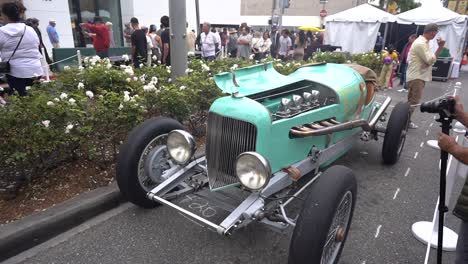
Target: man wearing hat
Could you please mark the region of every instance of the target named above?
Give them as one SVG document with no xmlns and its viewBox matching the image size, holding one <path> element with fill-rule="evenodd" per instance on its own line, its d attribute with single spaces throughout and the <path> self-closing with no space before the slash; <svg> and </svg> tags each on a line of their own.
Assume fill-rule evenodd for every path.
<svg viewBox="0 0 468 264">
<path fill-rule="evenodd" d="M 49 37 L 49 39 L 54 49 L 55 48 L 60 48 L 59 36 L 55 28 L 56 24 L 56 23 L 55 19 L 49 19 L 49 24 L 46 31 Z"/>
<path fill-rule="evenodd" d="M 429 41 L 433 40 L 438 33 L 438 25 L 432 23 L 425 26 L 423 35 L 419 36 L 413 43 L 408 55 L 407 82 L 408 90 L 408 103 L 411 105 L 410 110 L 410 119 L 414 111 L 415 105 L 419 104 L 426 81 L 427 82 L 432 80 L 432 66 L 436 61 L 438 57 L 444 48 L 445 42 L 442 38 L 437 38 L 438 47 L 437 52 L 433 53 L 429 46 Z M 411 121 L 408 128 L 418 128 L 418 126 Z"/>
<path fill-rule="evenodd" d="M 228 53 L 230 58 L 236 58 L 237 56 L 237 48 L 238 50 L 237 42 L 238 34 L 237 36 L 237 31 L 234 29 L 230 29 L 229 31 L 229 35 L 227 45 L 227 53 Z"/>
</svg>

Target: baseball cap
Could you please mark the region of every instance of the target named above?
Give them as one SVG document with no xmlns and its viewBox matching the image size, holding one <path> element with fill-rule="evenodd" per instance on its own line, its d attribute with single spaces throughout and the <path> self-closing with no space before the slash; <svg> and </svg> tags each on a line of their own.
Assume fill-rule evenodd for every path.
<svg viewBox="0 0 468 264">
<path fill-rule="evenodd" d="M 52 18 L 51 19 L 50 17 L 49 22 L 56 22 L 56 20 Z"/>
</svg>

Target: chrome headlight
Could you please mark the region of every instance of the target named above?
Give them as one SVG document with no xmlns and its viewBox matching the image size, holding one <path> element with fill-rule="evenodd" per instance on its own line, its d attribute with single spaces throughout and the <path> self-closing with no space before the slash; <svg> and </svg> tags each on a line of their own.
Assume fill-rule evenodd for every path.
<svg viewBox="0 0 468 264">
<path fill-rule="evenodd" d="M 188 162 L 195 153 L 196 146 L 194 138 L 187 132 L 183 130 L 174 130 L 169 133 L 166 144 L 168 152 L 170 156 L 176 163 L 180 164 L 184 164 Z"/>
<path fill-rule="evenodd" d="M 244 152 L 238 156 L 235 164 L 236 170 L 236 174 L 240 181 L 242 185 L 248 189 L 255 191 L 263 188 L 267 185 L 271 175 L 271 168 L 269 162 L 264 157 L 259 154 L 255 152 Z"/>
</svg>

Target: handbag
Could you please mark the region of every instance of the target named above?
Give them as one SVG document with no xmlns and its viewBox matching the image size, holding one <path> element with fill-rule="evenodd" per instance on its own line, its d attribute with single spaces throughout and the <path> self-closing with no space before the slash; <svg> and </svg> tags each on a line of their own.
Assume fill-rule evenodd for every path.
<svg viewBox="0 0 468 264">
<path fill-rule="evenodd" d="M 9 61 L 4 62 L 0 62 L 0 73 L 4 73 L 5 74 L 10 73 L 10 61 L 11 59 L 15 54 L 25 34 L 26 28 L 26 26 L 25 25 L 24 31 L 13 53 L 8 60 Z"/>
</svg>

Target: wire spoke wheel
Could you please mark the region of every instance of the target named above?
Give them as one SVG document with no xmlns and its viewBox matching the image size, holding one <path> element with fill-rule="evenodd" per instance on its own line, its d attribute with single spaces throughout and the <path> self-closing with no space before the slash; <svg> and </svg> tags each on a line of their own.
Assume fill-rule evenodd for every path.
<svg viewBox="0 0 468 264">
<path fill-rule="evenodd" d="M 337 209 L 331 226 L 329 230 L 325 244 L 321 261 L 321 264 L 325 264 L 334 263 L 342 246 L 343 241 L 346 236 L 346 231 L 350 223 L 351 218 L 352 204 L 352 195 L 351 191 L 347 191 L 343 197 Z"/>
</svg>

